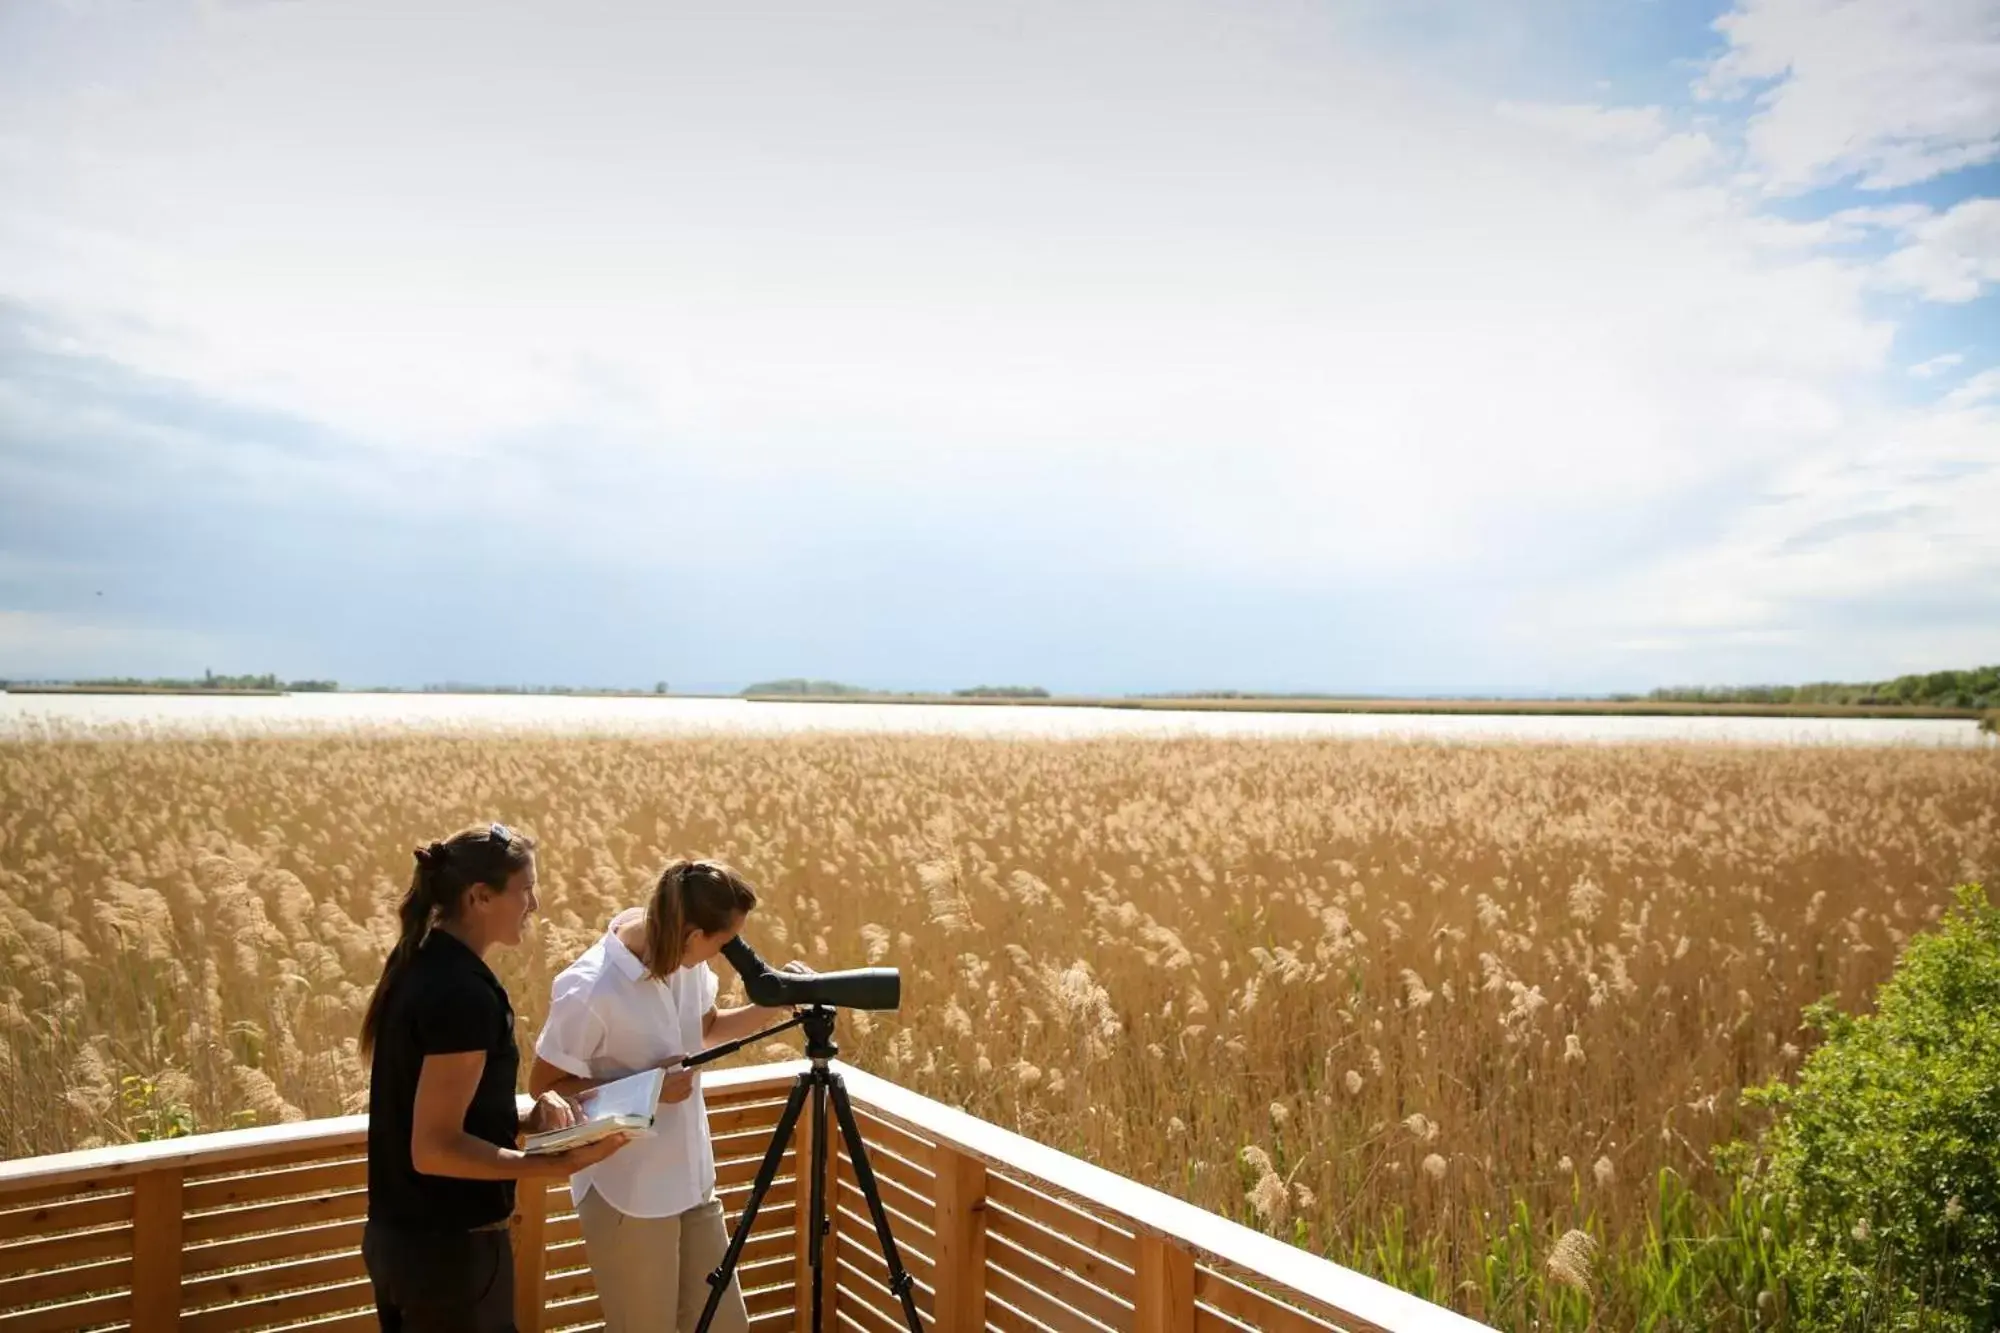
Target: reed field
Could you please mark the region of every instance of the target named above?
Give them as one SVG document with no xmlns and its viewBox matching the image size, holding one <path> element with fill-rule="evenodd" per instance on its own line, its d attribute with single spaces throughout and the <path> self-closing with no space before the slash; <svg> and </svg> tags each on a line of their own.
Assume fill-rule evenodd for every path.
<svg viewBox="0 0 2000 1333">
<path fill-rule="evenodd" d="M 1861 1008 L 1908 938 L 1939 918 L 1955 886 L 2000 869 L 2000 754 L 1987 750 L 1491 745 L 1252 740 L 989 741 L 881 736 L 635 740 L 405 733 L 278 738 L 32 740 L 0 743 L 0 1126 L 6 1155 L 355 1110 L 366 1101 L 355 1028 L 388 946 L 413 847 L 470 822 L 503 819 L 539 837 L 543 916 L 526 947 L 494 956 L 532 1041 L 554 976 L 679 853 L 727 858 L 764 893 L 747 935 L 770 960 L 904 969 L 903 1009 L 842 1017 L 844 1059 L 1035 1138 L 1510 1328 L 1634 1327 L 1648 1257 L 1742 1206 L 1711 1153 L 1762 1124 L 1740 1091 L 1799 1068 L 1804 1006 L 1827 995 Z"/>
</svg>

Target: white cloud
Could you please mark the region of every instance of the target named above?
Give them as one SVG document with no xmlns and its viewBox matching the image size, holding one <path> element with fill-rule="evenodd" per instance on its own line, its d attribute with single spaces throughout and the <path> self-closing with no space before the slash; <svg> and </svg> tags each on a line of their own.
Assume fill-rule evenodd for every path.
<svg viewBox="0 0 2000 1333">
<path fill-rule="evenodd" d="M 1669 570 L 1611 597 L 1666 626 L 1713 622 L 1740 636 L 1779 634 L 1803 580 L 1758 573 L 1786 533 L 1877 512 L 1867 492 L 1837 484 L 1890 430 L 1924 432 L 1874 401 L 1896 330 L 1869 310 L 1870 270 L 1818 247 L 1930 224 L 1909 210 L 1853 210 L 1821 224 L 1780 224 L 1715 179 L 1723 151 L 1654 108 L 1476 106 L 1332 43 L 1299 60 L 1296 41 L 1214 43 L 1210 24 L 1165 7 L 1099 19 L 1032 3 L 1003 25 L 960 6 L 788 12 L 606 7 L 594 21 L 496 6 L 474 24 L 357 2 L 229 9 L 122 83 L 0 116 L 0 274 L 20 295 L 67 312 L 90 349 L 214 394 L 321 421 L 352 441 L 360 476 L 410 458 L 482 461 L 494 495 L 541 482 L 534 520 L 630 561 L 658 545 L 657 521 L 670 471 L 737 494 L 806 479 L 837 509 L 952 527 L 1027 514 L 1074 544 L 1078 559 L 1328 589 L 1391 576 L 1600 569 L 1591 533 L 1647 521 L 1681 497 L 1783 471 L 1820 498 L 1754 525 L 1685 566 L 1714 576 L 1704 604 Z M 1954 568 L 1972 538 L 1920 505 L 1901 518 Z M 1599 629 L 1585 612 L 1546 629 L 1548 652 Z M 1835 543 L 1834 565 L 1870 551 Z"/>
<path fill-rule="evenodd" d="M 1963 363 L 1964 357 L 1959 353 L 1944 353 L 1913 365 L 1908 368 L 1909 375 L 1918 379 L 1930 379 L 1948 372 Z"/>
<path fill-rule="evenodd" d="M 2000 157 L 2000 7 L 1987 0 L 1741 0 L 1715 23 L 1729 46 L 1706 70 L 1696 91 L 1715 98 L 1757 97 L 1746 135 L 1749 153 L 1773 189 L 1792 192 L 1856 176 L 1865 189 L 1897 188 Z"/>
<path fill-rule="evenodd" d="M 1502 101 L 1496 109 L 1501 116 L 1521 124 L 1547 130 L 1578 143 L 1602 147 L 1649 148 L 1663 141 L 1668 135 L 1666 119 L 1658 106 L 1626 107 L 1595 104 L 1557 104 Z"/>
<path fill-rule="evenodd" d="M 2000 283 L 2000 198 L 1976 198 L 1963 201 L 1943 213 L 1910 222 L 1902 228 L 1907 241 L 1882 262 L 1882 279 L 1887 286 L 1913 291 L 1934 302 L 1963 303 L 1977 299 L 1988 286 Z"/>
<path fill-rule="evenodd" d="M 1833 446 L 1774 475 L 1763 500 L 1730 517 L 1713 541 L 1671 553 L 1637 576 L 1625 572 L 1550 599 L 1523 627 L 1533 633 L 1558 623 L 1572 633 L 1589 625 L 1597 642 L 1623 643 L 1630 651 L 1711 661 L 1747 646 L 1791 645 L 1806 654 L 1879 657 L 1884 644 L 1862 644 L 1869 618 L 1892 619 L 1901 608 L 1927 608 L 1898 632 L 1897 650 L 1919 660 L 1934 640 L 1986 660 L 2000 652 L 2000 623 L 1989 591 L 2000 582 L 2000 436 L 2000 371 L 1986 373 L 1982 392 L 1953 395 L 1941 409 L 1908 409 L 1849 424 Z"/>
<path fill-rule="evenodd" d="M 1989 403 L 2000 402 L 2000 367 L 1994 367 L 1971 376 L 1951 391 L 1944 400 L 1945 407 L 1955 409 L 1967 409 Z"/>
</svg>

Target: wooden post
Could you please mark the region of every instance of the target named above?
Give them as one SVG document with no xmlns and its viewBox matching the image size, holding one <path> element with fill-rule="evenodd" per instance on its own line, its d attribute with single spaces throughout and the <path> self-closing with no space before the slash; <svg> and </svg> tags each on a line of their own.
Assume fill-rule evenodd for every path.
<svg viewBox="0 0 2000 1333">
<path fill-rule="evenodd" d="M 532 1177 L 519 1182 L 516 1189 L 516 1209 L 511 1222 L 514 1270 L 514 1297 L 515 1323 L 520 1333 L 542 1333 L 545 1323 L 546 1231 L 548 1183 Z"/>
<path fill-rule="evenodd" d="M 1135 1303 L 1137 1333 L 1187 1333 L 1194 1328 L 1194 1265 L 1192 1253 L 1179 1243 L 1143 1233 L 1138 1238 Z"/>
<path fill-rule="evenodd" d="M 180 1327 L 183 1238 L 183 1171 L 178 1167 L 149 1171 L 133 1178 L 133 1214 L 132 1333 L 167 1333 Z"/>
<path fill-rule="evenodd" d="M 987 1173 L 984 1163 L 941 1142 L 935 1148 L 936 1196 L 934 1200 L 936 1308 L 935 1317 L 938 1333 L 982 1333 L 986 1326 L 985 1276 L 986 1260 L 986 1199 Z"/>
</svg>

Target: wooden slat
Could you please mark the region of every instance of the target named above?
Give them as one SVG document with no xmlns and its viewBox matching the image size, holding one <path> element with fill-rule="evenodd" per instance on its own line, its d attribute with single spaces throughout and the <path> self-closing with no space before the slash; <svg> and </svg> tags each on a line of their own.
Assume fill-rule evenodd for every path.
<svg viewBox="0 0 2000 1333">
<path fill-rule="evenodd" d="M 225 1240 L 191 1247 L 185 1251 L 182 1265 L 183 1277 L 189 1277 L 227 1269 L 311 1256 L 333 1250 L 359 1249 L 365 1223 L 361 1218 L 317 1224 L 297 1229 L 238 1239 Z"/>
<path fill-rule="evenodd" d="M 908 1240 L 926 1253 L 931 1253 L 936 1247 L 934 1230 L 931 1223 L 935 1215 L 935 1207 L 930 1199 L 915 1197 L 892 1182 L 885 1179 L 878 1182 L 879 1191 L 885 1210 L 889 1215 L 892 1232 L 900 1242 Z M 868 1217 L 867 1203 L 857 1184 L 843 1183 L 836 1196 L 858 1216 Z"/>
<path fill-rule="evenodd" d="M 1013 1244 L 1003 1236 L 996 1234 L 990 1238 L 989 1266 L 1005 1269 L 1061 1304 L 1077 1310 L 1108 1327 L 1122 1329 L 1133 1324 L 1133 1307 L 1066 1269 L 1050 1263 L 1034 1252 Z"/>
<path fill-rule="evenodd" d="M 33 1206 L 0 1212 L 0 1241 L 45 1237 L 54 1234 L 131 1221 L 133 1217 L 133 1198 L 128 1192 L 78 1200 L 59 1200 L 39 1203 Z"/>
<path fill-rule="evenodd" d="M 1095 1253 L 1103 1255 L 1129 1270 L 1136 1266 L 1137 1247 L 1133 1235 L 1126 1230 L 1060 1199 L 996 1174 L 989 1179 L 988 1196 L 992 1205 L 1029 1219 Z"/>
<path fill-rule="evenodd" d="M 592 1271 L 588 1267 L 562 1273 L 553 1273 L 545 1279 L 544 1288 L 545 1308 L 574 1298 L 595 1293 L 597 1289 Z"/>
<path fill-rule="evenodd" d="M 999 1333 L 1046 1333 L 1042 1325 L 993 1294 L 989 1291 L 987 1314 L 987 1327 Z"/>
<path fill-rule="evenodd" d="M 711 1134 L 711 1140 L 714 1158 L 718 1163 L 748 1158 L 761 1162 L 771 1143 L 773 1127 L 757 1127 L 745 1131 L 724 1135 Z M 797 1151 L 799 1135 L 795 1130 L 792 1142 L 787 1144 L 786 1153 L 788 1157 Z"/>
<path fill-rule="evenodd" d="M 981 1333 L 985 1326 L 985 1271 L 987 1263 L 987 1172 L 983 1163 L 949 1149 L 940 1148 L 935 1158 L 933 1233 L 934 1273 L 938 1326 L 942 1333 Z"/>
<path fill-rule="evenodd" d="M 1143 1236 L 1139 1238 L 1138 1261 L 1135 1267 L 1135 1321 L 1133 1326 L 1137 1333 L 1191 1333 L 1194 1317 L 1194 1262 L 1191 1252 L 1178 1242 L 1155 1236 Z"/>
<path fill-rule="evenodd" d="M 1134 1276 L 1131 1270 L 1065 1235 L 1058 1234 L 1011 1210 L 990 1206 L 987 1218 L 988 1232 L 1040 1257 L 1055 1266 L 1076 1274 L 1083 1280 L 1128 1302 L 1134 1290 Z"/>
<path fill-rule="evenodd" d="M 1209 1307 L 1197 1304 L 1194 1327 L 1197 1333 L 1262 1333 L 1254 1326 L 1245 1324 Z"/>
<path fill-rule="evenodd" d="M 547 1220 L 544 1227 L 544 1244 L 548 1246 L 569 1242 L 581 1239 L 582 1233 L 580 1218 L 573 1214 Z"/>
<path fill-rule="evenodd" d="M 777 1286 L 782 1286 L 789 1289 L 792 1281 L 791 1268 L 787 1256 L 782 1255 L 775 1259 L 764 1260 L 754 1264 L 740 1260 L 736 1275 L 740 1287 L 746 1291 Z"/>
<path fill-rule="evenodd" d="M 893 1320 L 873 1304 L 863 1302 L 859 1293 L 848 1293 L 849 1298 L 842 1306 L 836 1318 L 836 1327 L 856 1333 L 908 1333 L 899 1313 Z"/>
<path fill-rule="evenodd" d="M 793 1288 L 788 1285 L 746 1289 L 743 1294 L 747 1313 L 752 1315 L 788 1311 L 793 1307 Z"/>
<path fill-rule="evenodd" d="M 602 1314 L 599 1298 L 593 1289 L 589 1294 L 562 1300 L 551 1300 L 547 1310 L 545 1327 L 551 1330 L 564 1329 L 601 1322 Z"/>
<path fill-rule="evenodd" d="M 788 1230 L 769 1229 L 759 1226 L 751 1234 L 739 1256 L 739 1269 L 772 1260 L 789 1260 L 793 1250 L 793 1238 Z M 760 1223 L 763 1216 L 760 1212 Z"/>
<path fill-rule="evenodd" d="M 740 1159 L 734 1162 L 718 1163 L 716 1169 L 716 1186 L 718 1191 L 752 1184 L 761 1166 L 761 1161 L 754 1159 Z M 796 1153 L 788 1152 L 781 1160 L 778 1175 L 779 1179 L 792 1175 L 796 1165 Z M 772 1189 L 777 1188 L 777 1179 L 773 1180 Z"/>
<path fill-rule="evenodd" d="M 1070 1306 L 1018 1275 L 1003 1268 L 989 1265 L 987 1276 L 989 1298 L 1002 1302 L 1027 1315 L 1045 1327 L 1065 1331 L 1075 1330 L 1079 1333 L 1098 1333 L 1104 1327 L 1085 1313 Z"/>
<path fill-rule="evenodd" d="M 132 1333 L 172 1333 L 179 1328 L 178 1313 L 183 1294 L 181 1265 L 184 1248 L 184 1186 L 181 1166 L 164 1167 L 135 1177 L 133 1192 L 134 1220 L 134 1252 L 131 1285 L 134 1312 Z"/>
<path fill-rule="evenodd" d="M 765 1206 L 760 1209 L 755 1226 L 751 1232 L 752 1242 L 768 1236 L 777 1236 L 789 1239 L 794 1235 L 796 1207 L 789 1201 L 774 1205 L 767 1199 Z M 732 1237 L 742 1217 L 739 1211 L 733 1214 L 726 1214 L 726 1231 Z"/>
<path fill-rule="evenodd" d="M 208 1179 L 186 1185 L 183 1208 L 192 1213 L 268 1200 L 308 1195 L 321 1195 L 367 1187 L 366 1161 L 355 1162 L 321 1163 L 290 1167 L 248 1175 Z"/>
<path fill-rule="evenodd" d="M 900 1300 L 889 1291 L 879 1257 L 875 1259 L 876 1267 L 872 1269 L 852 1263 L 853 1252 L 844 1251 L 834 1271 L 838 1281 L 842 1311 L 867 1310 L 892 1328 L 908 1331 Z M 935 1297 L 919 1284 L 911 1292 L 919 1308 L 920 1322 L 930 1325 Z"/>
<path fill-rule="evenodd" d="M 836 1212 L 835 1226 L 843 1235 L 843 1251 L 858 1249 L 874 1258 L 874 1262 L 883 1264 L 886 1275 L 886 1259 L 882 1257 L 880 1242 L 871 1220 L 843 1205 Z M 892 1221 L 891 1232 L 903 1267 L 927 1285 L 934 1285 L 935 1262 L 928 1254 L 905 1243 Z"/>
<path fill-rule="evenodd" d="M 289 1326 L 283 1333 L 379 1333 L 380 1323 L 373 1307 L 365 1310 L 331 1316 Z"/>
<path fill-rule="evenodd" d="M 759 1213 L 760 1228 L 765 1215 L 793 1202 L 809 1187 L 806 1183 L 790 1177 L 774 1182 L 764 1197 Z M 726 1217 L 732 1219 L 739 1216 L 748 1199 L 750 1186 L 746 1184 L 718 1188 L 717 1193 L 723 1204 Z"/>
<path fill-rule="evenodd" d="M 0 1314 L 0 1333 L 71 1333 L 75 1329 L 129 1321 L 132 1315 L 132 1299 L 129 1293 L 118 1293 L 74 1302 Z"/>
<path fill-rule="evenodd" d="M 923 1213 L 929 1213 L 934 1208 L 936 1181 L 933 1172 L 917 1167 L 896 1154 L 870 1149 L 869 1160 L 878 1181 L 894 1183 L 912 1196 L 916 1209 Z"/>
<path fill-rule="evenodd" d="M 889 1120 L 870 1114 L 864 1107 L 856 1105 L 856 1124 L 871 1154 L 878 1148 L 895 1153 L 928 1172 L 936 1169 L 932 1142 Z"/>
<path fill-rule="evenodd" d="M 232 1304 L 254 1298 L 270 1296 L 365 1278 L 366 1269 L 358 1251 L 345 1251 L 309 1259 L 290 1261 L 186 1280 L 181 1285 L 179 1303 L 185 1310 Z"/>
<path fill-rule="evenodd" d="M 0 1280 L 0 1310 L 18 1309 L 28 1306 L 69 1300 L 87 1294 L 129 1290 L 132 1284 L 133 1260 L 129 1257 L 119 1257 Z"/>
<path fill-rule="evenodd" d="M 288 1292 L 232 1305 L 217 1306 L 180 1316 L 181 1333 L 233 1333 L 237 1330 L 304 1321 L 315 1316 L 346 1313 L 373 1308 L 373 1295 L 371 1283 L 365 1278 L 336 1286 L 301 1292 Z"/>
<path fill-rule="evenodd" d="M 777 1124 L 782 1113 L 784 1102 L 780 1100 L 768 1102 L 742 1101 L 722 1108 L 709 1107 L 708 1121 L 711 1138 L 718 1139 L 746 1132 L 756 1132 L 767 1141 Z M 806 1117 L 802 1116 L 799 1123 L 800 1131 L 804 1129 Z"/>
<path fill-rule="evenodd" d="M 1253 1328 L 1281 1333 L 1341 1333 L 1335 1325 L 1309 1315 L 1264 1293 L 1204 1266 L 1198 1266 L 1195 1276 L 1195 1299 Z"/>
<path fill-rule="evenodd" d="M 8 1276 L 105 1258 L 131 1255 L 134 1230 L 127 1224 L 67 1235 L 49 1237 L 0 1246 L 0 1276 Z"/>
<path fill-rule="evenodd" d="M 548 1274 L 568 1273 L 587 1269 L 589 1265 L 587 1247 L 583 1241 L 579 1240 L 547 1247 L 544 1252 L 544 1263 Z"/>
<path fill-rule="evenodd" d="M 889 1279 L 888 1264 L 871 1232 L 865 1239 L 854 1232 L 852 1219 L 843 1217 L 842 1224 L 847 1229 L 843 1237 L 842 1254 L 845 1259 L 862 1268 L 885 1290 Z M 899 1245 L 897 1254 L 916 1285 L 920 1307 L 927 1311 L 934 1309 L 935 1268 L 927 1258 L 904 1251 Z"/>
<path fill-rule="evenodd" d="M 189 1243 L 227 1239 L 275 1231 L 296 1229 L 319 1223 L 365 1216 L 367 1204 L 366 1190 L 353 1190 L 333 1194 L 214 1211 L 184 1219 L 184 1240 Z"/>
<path fill-rule="evenodd" d="M 749 1327 L 752 1333 L 779 1333 L 792 1327 L 794 1320 L 794 1311 L 789 1303 L 774 1310 L 750 1316 Z"/>
</svg>

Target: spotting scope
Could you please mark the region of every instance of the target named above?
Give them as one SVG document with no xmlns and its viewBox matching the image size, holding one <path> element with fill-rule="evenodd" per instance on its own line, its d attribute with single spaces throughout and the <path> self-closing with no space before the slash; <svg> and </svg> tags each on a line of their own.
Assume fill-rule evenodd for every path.
<svg viewBox="0 0 2000 1333">
<path fill-rule="evenodd" d="M 900 972 L 894 968 L 875 967 L 808 974 L 794 973 L 772 968 L 738 935 L 722 948 L 722 955 L 742 978 L 748 999 L 755 1005 L 766 1007 L 800 1007 L 815 1006 L 861 1010 L 896 1010 L 900 1002 Z"/>
</svg>

